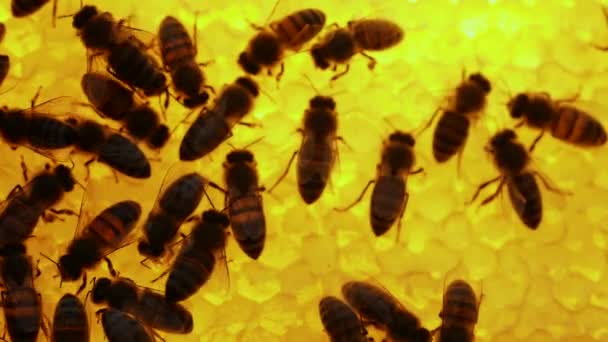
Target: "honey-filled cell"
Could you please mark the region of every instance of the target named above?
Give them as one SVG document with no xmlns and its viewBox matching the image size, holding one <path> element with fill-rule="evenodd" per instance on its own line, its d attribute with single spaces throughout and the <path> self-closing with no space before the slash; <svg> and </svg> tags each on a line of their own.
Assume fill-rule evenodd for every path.
<svg viewBox="0 0 608 342">
<path fill-rule="evenodd" d="M 106 133 L 126 136 L 148 158 L 149 170 L 131 178 L 125 170 L 114 170 L 107 139 L 86 152 L 79 146 L 51 152 L 35 144 L 36 124 L 32 122 L 21 141 L 10 141 L 16 129 L 8 119 L 14 112 L 0 109 L 0 195 L 7 198 L 0 208 L 0 248 L 10 204 L 19 194 L 9 192 L 19 184 L 28 192 L 21 165 L 26 165 L 28 178 L 60 162 L 72 170 L 76 183 L 53 208 L 61 211 L 51 223 L 40 220 L 26 241 L 27 253 L 42 271 L 33 284 L 41 296 L 43 315 L 52 321 L 57 302 L 65 293 L 76 293 L 83 280 L 61 281 L 60 258 L 92 219 L 115 202 L 133 200 L 142 206 L 139 221 L 118 248 L 105 249 L 97 264 L 85 268 L 86 286 L 78 295 L 88 313 L 92 341 L 104 341 L 101 315 L 97 320 L 96 311 L 105 307 L 92 302 L 93 279 L 112 278 L 106 255 L 118 276 L 132 279 L 141 291 L 164 291 L 174 263 L 187 244 L 198 238 L 197 227 L 206 218 L 216 225 L 224 219 L 202 215 L 212 209 L 229 215 L 230 223 L 256 219 L 266 225 L 263 233 L 235 234 L 231 226 L 215 226 L 227 235 L 226 249 L 212 250 L 203 231 L 200 258 L 213 262 L 211 275 L 193 295 L 179 303 L 192 313 L 193 327 L 187 335 L 155 331 L 167 341 L 330 341 L 319 314 L 319 300 L 330 295 L 346 302 L 341 286 L 350 281 L 366 281 L 391 293 L 437 340 L 444 293 L 453 280 L 464 279 L 477 295 L 479 315 L 474 327 L 475 341 L 603 341 L 607 340 L 608 302 L 606 291 L 606 210 L 608 178 L 603 124 L 607 123 L 608 13 L 607 1 L 408 0 L 311 1 L 277 0 L 235 1 L 87 0 L 83 3 L 111 13 L 120 32 L 110 46 L 130 35 L 144 43 L 138 46 L 164 83 L 148 89 L 122 79 L 126 92 L 134 93 L 127 114 L 148 105 L 167 128 L 168 140 L 160 149 L 130 137 L 122 122 L 105 118 L 88 103 L 80 81 L 87 71 L 118 78 L 125 76 L 108 67 L 108 49 L 85 49 L 83 33 L 73 28 L 74 15 L 81 10 L 81 0 L 58 0 L 55 19 L 51 0 L 28 16 L 14 17 L 15 5 L 37 1 L 9 0 L 0 5 L 0 21 L 7 27 L 0 49 L 10 60 L 10 69 L 0 88 L 1 106 L 22 110 L 16 116 L 33 121 L 35 110 L 58 121 L 77 116 L 78 124 L 90 119 L 106 127 Z M 164 255 L 148 259 L 137 251 L 149 213 L 159 213 L 161 188 L 180 176 L 194 171 L 205 179 L 204 194 L 193 212 L 182 215 L 180 229 L 164 239 Z M 195 50 L 182 50 L 163 57 L 158 27 L 167 15 L 179 20 L 192 39 Z M 548 103 L 552 121 L 544 124 L 544 137 L 529 151 L 541 131 L 526 117 L 512 118 L 517 93 Z M 504 140 L 490 144 L 490 139 L 500 130 L 514 130 L 516 137 L 504 159 L 511 163 L 518 148 L 530 157 L 528 164 L 513 173 L 494 164 Z M 451 124 L 467 125 L 466 136 L 459 138 L 459 127 L 449 126 L 446 134 L 459 141 L 445 162 L 438 162 L 437 128 L 452 111 Z M 220 140 L 206 152 L 184 151 L 184 136 L 198 121 L 199 129 Z M 203 78 L 193 91 L 178 87 L 171 77 L 183 58 L 191 58 L 185 75 L 194 80 L 199 67 Z M 352 55 L 343 58 L 325 44 L 338 36 L 337 29 L 353 38 Z M 513 185 L 518 172 L 527 172 L 538 184 L 540 199 L 524 184 Z M 259 34 L 292 40 L 258 41 L 267 59 L 258 56 L 250 39 Z M 521 220 L 533 221 L 536 200 L 542 201 L 541 223 L 525 225 Z M 261 254 L 248 257 L 244 247 L 262 239 Z M 505 177 L 486 187 L 475 201 L 470 202 L 479 185 L 501 175 Z M 484 206 L 480 205 L 503 180 L 503 190 Z M 481 104 L 458 104 L 458 86 L 468 100 Z M 373 327 L 369 334 L 383 339 L 386 333 Z M 121 71 L 136 78 L 134 64 Z M 228 183 L 228 167 L 239 167 Z M 367 27 L 360 22 L 381 18 Z M 372 180 L 360 202 L 355 201 Z M 257 66 L 256 75 L 243 71 Z M 29 102 L 39 92 L 34 109 Z M 197 156 L 182 162 L 187 152 Z M 225 202 L 224 189 L 233 197 Z M 261 204 L 262 213 L 251 209 Z M 245 149 L 252 154 L 232 152 Z"/>
</svg>

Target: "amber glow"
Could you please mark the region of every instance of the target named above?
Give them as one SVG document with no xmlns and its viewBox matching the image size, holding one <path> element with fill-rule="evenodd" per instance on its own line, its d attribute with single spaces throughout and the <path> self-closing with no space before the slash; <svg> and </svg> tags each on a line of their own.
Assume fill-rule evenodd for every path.
<svg viewBox="0 0 608 342">
<path fill-rule="evenodd" d="M 456 278 L 466 279 L 484 295 L 476 331 L 477 341 L 604 341 L 608 339 L 608 276 L 605 253 L 608 243 L 608 155 L 603 148 L 583 151 L 545 137 L 533 155 L 535 165 L 557 185 L 575 194 L 567 198 L 543 190 L 544 220 L 537 232 L 528 231 L 517 219 L 506 196 L 483 208 L 464 205 L 479 184 L 497 174 L 482 148 L 494 130 L 514 125 L 504 106 L 510 94 L 525 90 L 548 91 L 555 97 L 568 97 L 580 90 L 580 100 L 601 121 L 606 123 L 608 55 L 592 48 L 591 43 L 608 45 L 608 30 L 599 2 L 566 0 L 546 1 L 450 1 L 446 0 L 329 2 L 317 0 L 302 2 L 281 0 L 273 19 L 305 6 L 325 10 L 328 23 L 344 24 L 359 17 L 383 17 L 399 23 L 407 31 L 403 43 L 390 51 L 374 53 L 379 65 L 371 73 L 364 58 L 354 57 L 350 73 L 329 88 L 331 73 L 314 70 L 310 56 L 304 52 L 286 59 L 286 71 L 278 89 L 273 77 L 257 77 L 263 91 L 247 121 L 262 124 L 262 128 L 237 127 L 229 142 L 238 148 L 262 136 L 263 140 L 252 147 L 257 160 L 262 184 L 269 186 L 277 179 L 301 139 L 296 132 L 309 98 L 316 94 L 303 74 L 324 94 L 336 94 L 340 134 L 352 149 L 340 144 L 340 158 L 330 185 L 318 202 L 307 208 L 297 194 L 294 168 L 272 196 L 264 194 L 268 233 L 265 250 L 258 261 L 250 260 L 232 239 L 227 248 L 230 283 L 218 271 L 207 286 L 184 304 L 195 314 L 195 327 L 191 336 L 163 336 L 169 341 L 328 341 L 319 320 L 317 305 L 323 295 L 339 295 L 341 283 L 374 277 L 393 293 L 431 329 L 438 327 L 443 285 Z M 399 243 L 395 244 L 395 227 L 383 238 L 374 238 L 368 222 L 369 196 L 348 213 L 337 213 L 331 208 L 351 203 L 374 173 L 381 143 L 394 127 L 409 131 L 421 126 L 459 80 L 463 67 L 468 72 L 481 71 L 494 83 L 486 115 L 475 125 L 464 154 L 460 179 L 455 161 L 439 166 L 431 157 L 432 129 L 419 136 L 416 147 L 418 162 L 427 172 L 408 179 L 410 198 Z M 1 90 L 16 87 L 2 96 L 2 105 L 26 108 L 38 87 L 42 85 L 41 101 L 65 95 L 84 102 L 79 79 L 86 69 L 85 51 L 68 19 L 59 19 L 55 30 L 51 26 L 51 4 L 27 19 L 11 19 L 9 0 L 0 5 L 0 20 L 7 24 L 7 33 L 0 50 L 11 57 L 11 71 Z M 131 1 L 85 1 L 112 12 L 118 18 L 131 16 L 130 25 L 155 33 L 164 15 L 174 15 L 191 29 L 198 9 L 199 61 L 214 61 L 205 70 L 209 83 L 218 90 L 242 74 L 235 61 L 254 32 L 247 21 L 263 25 L 275 1 Z M 77 187 L 58 207 L 79 210 L 80 206 L 91 217 L 116 201 L 128 199 L 140 201 L 147 216 L 168 168 L 177 160 L 179 143 L 188 126 L 182 123 L 160 155 L 147 151 L 153 165 L 152 178 L 139 182 L 122 177 L 117 185 L 108 167 L 95 163 L 86 193 Z M 27 245 L 36 260 L 41 251 L 56 259 L 64 252 L 78 223 L 70 216 L 63 222 L 39 225 Z M 14 151 L 0 143 L 0 193 L 6 194 L 22 180 L 19 165 L 21 153 L 33 173 L 48 161 L 24 148 Z M 142 266 L 134 244 L 110 255 L 118 272 L 145 286 L 164 289 L 164 280 L 149 284 L 167 265 Z M 35 283 L 43 298 L 45 316 L 52 318 L 55 304 L 63 292 L 74 292 L 80 283 L 59 283 L 56 266 L 42 258 L 42 275 Z M 222 163 L 231 146 L 224 144 L 207 158 L 180 167 L 194 168 L 215 182 L 222 183 Z M 173 101 L 167 114 L 169 127 L 176 127 L 188 111 Z M 93 314 L 99 308 L 87 303 L 94 341 L 104 341 L 103 333 Z M 59 15 L 75 13 L 80 5 L 78 0 L 59 0 Z M 86 157 L 75 158 L 77 178 L 84 183 Z M 527 145 L 535 133 L 522 128 L 518 134 Z M 223 196 L 210 189 L 214 205 L 222 207 Z M 109 275 L 104 264 L 89 277 Z M 74 106 L 83 116 L 98 117 L 88 109 Z M 203 199 L 198 213 L 210 205 Z M 57 108 L 58 114 L 66 113 L 70 108 Z"/>
</svg>

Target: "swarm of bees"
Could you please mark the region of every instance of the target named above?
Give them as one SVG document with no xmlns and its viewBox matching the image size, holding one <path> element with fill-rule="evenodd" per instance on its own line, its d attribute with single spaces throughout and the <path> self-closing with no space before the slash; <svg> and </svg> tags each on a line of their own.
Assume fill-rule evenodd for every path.
<svg viewBox="0 0 608 342">
<path fill-rule="evenodd" d="M 253 144 L 230 151 L 224 161 L 223 187 L 197 172 L 168 171 L 154 205 L 139 227 L 143 214 L 141 205 L 127 197 L 92 215 L 54 207 L 80 183 L 58 155 L 58 150 L 89 157 L 86 167 L 97 160 L 126 177 L 145 180 L 152 176 L 151 159 L 139 144 L 161 152 L 173 133 L 162 116 L 150 103 L 151 98 L 165 96 L 162 115 L 173 97 L 182 107 L 199 111 L 180 142 L 179 155 L 180 162 L 196 161 L 212 153 L 232 136 L 235 125 L 253 126 L 242 119 L 254 111 L 261 89 L 256 79 L 264 69 L 270 77 L 278 67 L 277 82 L 285 72 L 285 57 L 308 48 L 312 64 L 320 70 L 333 69 L 332 83 L 347 73 L 352 58 L 359 53 L 367 59 L 370 71 L 378 64 L 368 52 L 388 50 L 404 41 L 404 29 L 392 21 L 377 18 L 352 20 L 344 28 L 336 24 L 326 29 L 326 13 L 316 8 L 301 9 L 263 26 L 253 25 L 256 33 L 235 60 L 244 73 L 216 92 L 209 84 L 197 55 L 196 24 L 191 37 L 183 24 L 173 16 L 163 18 L 156 38 L 145 42 L 128 23 L 97 7 L 86 4 L 73 15 L 72 26 L 87 52 L 87 72 L 82 76 L 81 87 L 90 107 L 101 117 L 122 125 L 120 129 L 71 113 L 63 117 L 54 114 L 50 105 L 65 99 L 54 99 L 37 104 L 37 93 L 29 108 L 0 108 L 0 137 L 13 149 L 25 147 L 49 159 L 49 164 L 30 179 L 26 164 L 22 162 L 24 185 L 16 185 L 0 208 L 0 279 L 4 288 L 2 300 L 8 334 L 13 341 L 35 341 L 41 328 L 54 341 L 89 341 L 90 331 L 85 307 L 79 296 L 87 287 L 87 274 L 104 261 L 112 278 L 95 278 L 88 294 L 94 304 L 105 306 L 97 312 L 108 341 L 156 341 L 158 331 L 179 334 L 192 333 L 196 318 L 180 303 L 197 293 L 219 268 L 228 269 L 225 249 L 231 234 L 246 256 L 256 261 L 264 252 L 267 230 L 262 194 L 272 192 L 288 174 L 292 163 L 296 161 L 297 190 L 305 205 L 312 205 L 320 199 L 330 181 L 338 155 L 338 106 L 334 97 L 316 94 L 303 111 L 300 148 L 292 154 L 283 173 L 269 189 L 260 184 Z M 485 147 L 500 175 L 479 185 L 470 202 L 474 202 L 488 185 L 499 183 L 494 193 L 480 202 L 483 206 L 495 200 L 505 185 L 515 213 L 525 226 L 535 231 L 542 223 L 543 203 L 537 179 L 549 190 L 563 195 L 571 194 L 553 185 L 548 177 L 532 166 L 532 152 L 546 132 L 560 141 L 582 148 L 601 147 L 607 142 L 606 130 L 599 120 L 574 104 L 576 99 L 554 99 L 545 92 L 522 92 L 509 99 L 506 111 L 519 122 L 513 128 L 496 131 Z M 440 327 L 430 331 L 388 291 L 371 283 L 352 281 L 341 287 L 345 301 L 330 295 L 319 301 L 320 319 L 333 342 L 370 341 L 366 327 L 371 325 L 385 332 L 387 340 L 429 342 L 435 335 L 439 341 L 473 341 L 481 300 L 465 280 L 455 280 L 445 289 Z M 336 211 L 347 211 L 361 201 L 372 184 L 369 219 L 374 236 L 383 236 L 396 224 L 398 239 L 409 198 L 407 178 L 425 171 L 416 163 L 416 134 L 397 129 L 383 141 L 375 178 L 369 181 L 354 203 Z M 484 117 L 492 83 L 481 71 L 467 75 L 463 72 L 461 81 L 432 115 L 420 134 L 439 117 L 433 133 L 432 153 L 437 164 L 458 157 L 458 166 L 474 123 Z M 41 218 L 48 223 L 65 215 L 79 216 L 77 231 L 61 257 L 55 262 L 62 282 L 83 281 L 75 294 L 66 293 L 57 305 L 50 333 L 42 316 L 42 302 L 34 284 L 38 273 L 24 244 L 33 234 Z M 140 286 L 114 269 L 109 254 L 135 241 L 145 267 L 147 260 L 167 267 L 155 281 L 167 276 L 164 293 Z M 11 0 L 12 16 L 23 17 L 34 14 L 50 0 Z M 540 132 L 527 149 L 514 130 L 525 126 Z M 217 210 L 206 192 L 210 187 L 224 194 L 224 209 Z M 0 54 L 0 85 L 9 73 L 9 56 Z M 214 209 L 195 212 L 205 196 Z M 189 222 L 195 222 L 188 236 L 179 230 Z M 8 28 L 0 23 L 0 43 Z M 56 15 L 56 0 L 53 4 L 53 20 Z"/>
</svg>

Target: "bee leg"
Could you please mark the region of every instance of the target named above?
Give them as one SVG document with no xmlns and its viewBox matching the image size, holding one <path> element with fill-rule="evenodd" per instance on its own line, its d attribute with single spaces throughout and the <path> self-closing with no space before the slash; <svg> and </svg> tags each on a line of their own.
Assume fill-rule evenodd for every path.
<svg viewBox="0 0 608 342">
<path fill-rule="evenodd" d="M 377 63 L 376 58 L 375 60 L 372 56 L 365 54 L 367 53 L 361 52 L 360 53 L 361 55 L 365 57 L 369 60 L 368 64 L 368 68 L 371 70 L 373 70 L 375 67 Z"/>
<path fill-rule="evenodd" d="M 166 270 L 163 272 L 157 277 L 152 280 L 151 283 L 153 283 L 159 280 L 168 274 L 168 272 L 170 271 Z"/>
<path fill-rule="evenodd" d="M 405 195 L 404 202 L 401 209 L 398 219 L 397 227 L 396 240 L 395 242 L 398 243 L 400 238 L 400 234 L 402 225 L 402 221 L 409 199 L 409 193 L 405 191 Z"/>
<path fill-rule="evenodd" d="M 569 191 L 563 190 L 553 184 L 548 178 L 537 171 L 534 171 L 533 174 L 541 180 L 546 189 L 550 191 L 561 195 L 568 196 L 573 195 L 573 193 Z"/>
<path fill-rule="evenodd" d="M 278 88 L 278 83 L 279 83 L 284 73 L 285 69 L 284 63 L 282 62 L 281 61 L 280 68 L 279 72 L 276 77 L 277 86 Z"/>
<path fill-rule="evenodd" d="M 366 185 L 363 189 L 363 190 L 354 202 L 347 206 L 343 208 L 338 208 L 334 207 L 333 209 L 336 211 L 343 212 L 347 211 L 353 207 L 360 202 L 371 185 L 375 183 L 375 179 L 371 179 Z"/>
<path fill-rule="evenodd" d="M 494 193 L 485 199 L 484 199 L 480 205 L 481 206 L 483 206 L 493 201 L 500 193 L 505 183 L 506 179 L 502 177 L 501 181 L 496 189 Z"/>
<path fill-rule="evenodd" d="M 415 130 L 419 131 L 416 134 L 416 136 L 420 135 L 422 133 L 430 127 L 437 117 L 440 112 L 441 112 L 441 108 L 439 106 L 433 113 L 431 116 L 431 118 L 421 127 Z"/>
<path fill-rule="evenodd" d="M 52 208 L 48 210 L 57 215 L 63 215 L 78 216 L 79 214 L 69 209 L 56 209 Z"/>
<path fill-rule="evenodd" d="M 473 203 L 478 197 L 483 189 L 491 184 L 496 182 L 500 180 L 502 180 L 503 176 L 499 176 L 495 178 L 485 182 L 479 185 L 476 191 L 471 200 L 466 203 L 468 205 Z"/>
<path fill-rule="evenodd" d="M 56 27 L 57 9 L 57 0 L 53 0 L 52 15 L 52 27 L 54 28 Z"/>
<path fill-rule="evenodd" d="M 22 174 L 25 181 L 27 182 L 28 180 L 28 172 L 26 163 L 25 163 L 23 155 L 21 155 L 20 158 L 21 160 L 20 165 L 22 170 Z"/>
<path fill-rule="evenodd" d="M 215 209 L 213 202 L 204 188 L 203 187 L 203 192 L 205 196 L 211 205 L 212 208 Z M 217 188 L 214 186 L 210 184 L 210 186 L 215 188 L 217 189 L 219 188 L 220 190 L 225 192 L 221 187 L 217 186 Z M 211 181 L 210 183 L 212 183 Z M 213 184 L 215 184 L 214 182 Z"/>
<path fill-rule="evenodd" d="M 330 80 L 331 82 L 335 82 L 335 81 L 343 76 L 348 73 L 349 69 L 349 64 L 346 64 L 345 70 L 344 71 L 334 75 Z"/>
<path fill-rule="evenodd" d="M 64 222 L 66 220 L 64 220 L 56 215 L 53 214 L 45 211 L 41 216 L 42 220 L 46 223 L 51 223 L 57 220 Z"/>
<path fill-rule="evenodd" d="M 544 130 L 541 131 L 541 132 L 535 139 L 529 148 L 529 152 L 533 152 L 538 142 L 540 141 L 544 134 Z"/>
<path fill-rule="evenodd" d="M 116 277 L 118 274 L 119 273 L 115 270 L 111 261 L 108 257 L 105 257 L 103 258 L 107 265 L 109 271 L 112 277 Z"/>
<path fill-rule="evenodd" d="M 36 278 L 40 277 L 41 273 L 42 273 L 39 267 L 39 264 L 40 260 L 38 259 L 36 263 L 36 265 L 35 270 L 36 268 L 35 278 Z"/>
<path fill-rule="evenodd" d="M 7 197 L 7 199 L 12 196 L 18 192 L 24 191 L 21 185 L 16 185 L 9 193 Z"/>
<path fill-rule="evenodd" d="M 86 287 L 87 281 L 87 276 L 85 272 L 82 278 L 82 282 L 78 289 L 77 289 L 76 293 L 77 295 L 81 293 Z"/>
<path fill-rule="evenodd" d="M 293 162 L 295 158 L 298 153 L 298 151 L 295 151 L 292 155 L 285 170 L 284 171 L 275 183 L 269 188 L 268 193 L 271 193 L 278 184 L 286 177 Z"/>
<path fill-rule="evenodd" d="M 49 328 L 51 325 L 47 317 L 43 314 L 42 316 L 41 323 L 40 322 L 41 329 L 46 339 L 48 340 L 49 332 Z M 39 298 L 39 299 L 42 303 L 42 298 L 40 294 L 38 294 Z"/>
<path fill-rule="evenodd" d="M 88 180 L 90 176 L 90 164 L 96 161 L 96 158 L 94 157 L 84 163 L 84 165 L 86 169 L 86 173 L 85 182 L 88 181 Z"/>
<path fill-rule="evenodd" d="M 420 174 L 418 173 L 423 173 L 425 172 L 424 168 L 420 167 L 418 169 L 414 170 L 409 173 L 411 175 Z"/>
<path fill-rule="evenodd" d="M 209 91 L 215 95 L 216 93 L 214 87 L 205 84 L 204 86 L 203 84 L 203 88 L 206 89 L 210 90 Z"/>
<path fill-rule="evenodd" d="M 31 100 L 30 99 L 31 108 L 34 108 L 41 91 L 42 87 L 43 86 L 40 86 L 35 94 Z"/>
<path fill-rule="evenodd" d="M 256 127 L 261 127 L 261 124 L 252 123 L 239 121 L 237 124 L 251 128 Z"/>
</svg>

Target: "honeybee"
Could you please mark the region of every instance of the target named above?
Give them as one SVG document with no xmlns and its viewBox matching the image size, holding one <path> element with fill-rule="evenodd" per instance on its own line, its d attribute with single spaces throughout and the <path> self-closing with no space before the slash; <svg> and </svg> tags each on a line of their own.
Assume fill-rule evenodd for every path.
<svg viewBox="0 0 608 342">
<path fill-rule="evenodd" d="M 538 143 L 546 131 L 550 131 L 552 136 L 567 143 L 582 147 L 595 147 L 604 145 L 607 140 L 606 130 L 600 122 L 590 114 L 566 103 L 574 99 L 560 100 L 552 100 L 549 94 L 545 93 L 539 93 L 529 92 L 527 93 L 520 93 L 510 100 L 507 105 L 511 116 L 516 119 L 521 119 L 518 127 L 525 124 L 529 127 L 541 130 L 539 136 L 534 140 L 533 145 Z"/>
<path fill-rule="evenodd" d="M 60 98 L 53 99 L 37 105 L 35 103 L 36 95 L 32 101 L 32 105 L 30 109 L 20 109 L 4 107 L 0 108 L 0 134 L 5 142 L 14 149 L 20 146 L 25 146 L 46 156 L 52 150 L 57 150 L 70 147 L 76 143 L 77 139 L 77 133 L 74 127 L 60 118 L 54 116 L 54 110 L 59 104 Z"/>
<path fill-rule="evenodd" d="M 6 34 L 6 25 L 2 22 L 0 22 L 0 44 L 3 41 Z"/>
<path fill-rule="evenodd" d="M 134 142 L 118 133 L 92 120 L 81 120 L 74 118 L 70 118 L 65 121 L 72 125 L 76 128 L 77 134 L 76 151 L 93 154 L 96 156 L 85 163 L 86 167 L 96 160 L 97 160 L 130 177 L 143 179 L 151 177 L 151 168 L 150 163 L 144 154 Z"/>
<path fill-rule="evenodd" d="M 106 303 L 111 307 L 125 312 L 132 315 L 140 321 L 147 327 L 171 333 L 182 334 L 187 334 L 191 332 L 193 328 L 193 321 L 191 313 L 181 305 L 167 300 L 161 294 L 148 289 L 140 289 L 132 280 L 120 277 L 113 281 L 107 278 L 101 278 L 96 281 L 92 291 L 92 301 L 97 304 Z"/>
<path fill-rule="evenodd" d="M 180 145 L 180 160 L 185 161 L 192 161 L 203 157 L 211 152 L 232 135 L 231 131 L 233 126 L 238 123 L 247 114 L 253 109 L 255 99 L 259 93 L 258 86 L 255 81 L 247 77 L 239 77 L 234 83 L 226 86 L 219 95 L 214 104 L 210 109 L 204 108 L 199 114 L 197 118 L 187 131 Z"/>
<path fill-rule="evenodd" d="M 440 335 L 439 342 L 452 341 L 474 341 L 474 329 L 477 322 L 479 310 L 479 303 L 473 290 L 469 284 L 462 280 L 455 280 L 449 285 L 444 294 L 443 299 L 443 306 L 439 316 L 443 320 L 439 329 Z"/>
<path fill-rule="evenodd" d="M 162 59 L 165 69 L 169 70 L 171 77 L 173 86 L 180 97 L 180 101 L 188 108 L 192 108 L 203 105 L 207 102 L 209 96 L 207 92 L 202 89 L 205 88 L 205 77 L 199 65 L 195 59 L 197 54 L 196 37 L 196 24 L 194 31 L 194 42 L 190 37 L 186 29 L 182 23 L 172 16 L 168 16 L 163 19 L 159 28 L 158 35 Z"/>
<path fill-rule="evenodd" d="M 542 219 L 542 200 L 540 191 L 535 177 L 539 177 L 548 190 L 563 194 L 569 194 L 554 187 L 538 171 L 530 169 L 530 154 L 522 144 L 517 141 L 517 134 L 512 130 L 506 129 L 498 132 L 491 138 L 486 150 L 493 156 L 495 165 L 501 174 L 497 177 L 483 183 L 479 185 L 471 201 L 475 201 L 483 189 L 492 183 L 499 182 L 495 192 L 481 202 L 482 206 L 492 202 L 499 194 L 506 183 L 511 203 L 518 216 L 527 227 L 534 230 L 538 227 Z M 531 153 L 534 145 L 530 149 Z"/>
<path fill-rule="evenodd" d="M 357 315 L 349 306 L 336 297 L 328 296 L 322 299 L 319 303 L 319 312 L 322 323 L 327 333 L 330 337 L 331 342 L 367 342 L 366 332 Z"/>
<path fill-rule="evenodd" d="M 157 199 L 154 207 L 150 213 L 144 224 L 143 229 L 144 236 L 139 240 L 138 247 L 138 252 L 148 258 L 157 259 L 164 255 L 168 244 L 174 241 L 180 227 L 199 205 L 208 183 L 206 179 L 196 172 L 184 174 L 169 184 L 165 184 Z"/>
<path fill-rule="evenodd" d="M 152 96 L 159 95 L 167 90 L 166 78 L 159 65 L 153 57 L 146 52 L 146 44 L 129 31 L 123 20 L 116 22 L 110 12 L 101 12 L 94 6 L 84 6 L 74 16 L 72 25 L 76 30 L 86 48 L 92 50 L 93 54 L 89 56 L 89 64 L 94 56 L 104 56 L 108 64 L 108 71 L 119 80 L 130 86 L 141 90 L 145 96 Z"/>
<path fill-rule="evenodd" d="M 268 69 L 269 76 L 271 73 L 271 69 L 280 63 L 280 71 L 277 77 L 278 81 L 284 72 L 284 65 L 282 61 L 286 50 L 296 51 L 300 50 L 303 45 L 313 39 L 322 29 L 325 23 L 326 18 L 325 14 L 321 10 L 312 8 L 307 9 L 299 10 L 271 23 L 268 28 L 264 27 L 254 27 L 259 31 L 248 43 L 246 50 L 239 55 L 238 62 L 241 67 L 245 72 L 255 75 L 259 74 L 262 68 Z"/>
<path fill-rule="evenodd" d="M 146 328 L 141 322 L 125 312 L 112 308 L 97 310 L 97 315 L 101 315 L 101 319 L 104 332 L 109 342 L 152 342 L 156 341 L 153 332 Z"/>
<path fill-rule="evenodd" d="M 418 318 L 402 306 L 400 302 L 385 290 L 365 282 L 352 281 L 345 283 L 342 287 L 342 292 L 349 305 L 355 309 L 362 319 L 386 331 L 391 340 L 397 341 L 431 342 L 431 334 L 426 328 L 422 327 Z"/>
<path fill-rule="evenodd" d="M 377 175 L 375 180 L 370 180 L 356 200 L 350 206 L 336 210 L 341 211 L 348 210 L 361 201 L 370 185 L 375 184 L 372 194 L 370 210 L 370 222 L 375 235 L 380 236 L 386 233 L 395 222 L 399 219 L 397 236 L 398 240 L 401 226 L 401 219 L 405 212 L 409 198 L 409 194 L 406 188 L 408 176 L 423 172 L 422 167 L 414 170 L 415 160 L 414 148 L 415 140 L 411 134 L 400 131 L 394 131 L 384 143 L 382 151 L 381 162 L 376 166 Z"/>
<path fill-rule="evenodd" d="M 316 67 L 323 70 L 327 69 L 333 64 L 334 72 L 339 64 L 346 64 L 345 70 L 333 76 L 331 80 L 334 81 L 346 74 L 349 70 L 349 62 L 354 55 L 360 54 L 369 60 L 368 67 L 371 71 L 377 63 L 374 58 L 365 53 L 365 51 L 380 51 L 388 49 L 397 45 L 403 40 L 404 32 L 400 26 L 388 20 L 382 19 L 363 19 L 349 22 L 346 28 L 339 27 L 323 36 L 318 43 L 314 44 L 311 50 L 311 55 Z"/>
<path fill-rule="evenodd" d="M 259 183 L 256 163 L 253 154 L 248 150 L 234 150 L 226 155 L 226 160 L 223 165 L 224 169 L 224 177 L 227 188 L 225 208 L 227 207 L 233 234 L 241 249 L 251 258 L 257 260 L 264 248 L 266 233 L 266 225 L 263 207 L 263 201 L 259 191 L 265 191 L 264 187 L 260 187 Z"/>
<path fill-rule="evenodd" d="M 160 118 L 158 113 L 147 104 L 137 104 L 133 92 L 119 82 L 101 73 L 89 72 L 84 74 L 81 80 L 81 85 L 86 96 L 95 109 L 104 117 L 123 122 L 127 133 L 132 137 L 138 140 L 145 140 L 151 148 L 159 148 L 164 146 L 169 137 L 169 128 L 165 125 L 160 123 Z"/>
<path fill-rule="evenodd" d="M 167 300 L 176 302 L 185 300 L 194 294 L 206 283 L 214 269 L 216 264 L 222 256 L 227 242 L 229 221 L 228 216 L 225 214 L 215 210 L 208 210 L 203 213 L 200 221 L 196 224 L 191 233 L 186 239 L 172 265 L 168 272 L 169 274 L 165 288 L 165 295 Z"/>
<path fill-rule="evenodd" d="M 441 116 L 435 129 L 433 137 L 433 155 L 436 161 L 440 163 L 446 162 L 455 155 L 458 154 L 459 158 L 459 162 L 469 134 L 469 125 L 478 119 L 486 107 L 487 97 L 491 90 L 491 83 L 485 76 L 480 73 L 474 73 L 470 75 L 465 79 L 465 73 L 463 69 L 462 77 L 462 81 L 456 88 L 453 94 L 448 100 L 447 106 L 444 110 L 438 108 L 423 129 L 427 129 L 441 112 Z"/>
<path fill-rule="evenodd" d="M 90 335 L 89 324 L 86 311 L 84 306 L 78 297 L 72 294 L 65 293 L 56 305 L 53 321 L 53 326 L 51 338 L 51 342 L 88 342 L 90 339 Z"/>
<path fill-rule="evenodd" d="M 337 155 L 336 140 L 342 139 L 337 134 L 337 114 L 335 110 L 336 104 L 333 98 L 318 95 L 309 100 L 309 108 L 304 112 L 303 128 L 297 130 L 304 135 L 299 151 L 294 152 L 284 172 L 269 190 L 270 192 L 285 178 L 296 155 L 298 156 L 297 171 L 298 189 L 301 197 L 306 204 L 311 204 L 320 198 L 329 180 Z"/>
<path fill-rule="evenodd" d="M 6 289 L 2 294 L 2 306 L 4 310 L 5 322 L 10 337 L 12 341 L 36 341 L 41 326 L 43 326 L 42 315 L 42 304 L 40 294 L 36 292 L 33 280 L 34 276 L 32 263 L 30 258 L 25 253 L 25 246 L 21 244 L 10 245 L 3 247 L 2 256 L 0 263 L 0 270 L 3 284 Z"/>
<path fill-rule="evenodd" d="M 0 84 L 1 86 L 8 75 L 10 68 L 10 59 L 8 55 L 0 54 Z"/>
<path fill-rule="evenodd" d="M 73 281 L 79 279 L 85 269 L 89 269 L 94 267 L 104 258 L 109 264 L 109 269 L 113 270 L 109 261 L 105 256 L 110 252 L 119 248 L 134 228 L 141 214 L 141 206 L 136 202 L 129 200 L 118 202 L 103 210 L 91 221 L 86 223 L 75 239 L 68 246 L 66 254 L 60 257 L 58 264 L 61 275 L 62 281 Z M 80 292 L 86 284 L 86 274 L 84 275 L 82 286 Z M 86 215 L 81 215 L 81 220 L 86 221 Z"/>
<path fill-rule="evenodd" d="M 77 214 L 69 210 L 58 210 L 51 208 L 62 199 L 65 193 L 73 190 L 75 183 L 73 176 L 70 169 L 63 165 L 59 165 L 52 168 L 47 164 L 44 170 L 33 177 L 26 185 L 22 187 L 18 185 L 12 190 L 7 199 L 2 205 L 3 207 L 0 212 L 0 245 L 8 245 L 21 243 L 31 235 L 40 218 L 48 222 L 53 220 L 54 216 L 46 211 L 56 214 L 68 214 L 75 215 Z"/>
</svg>

